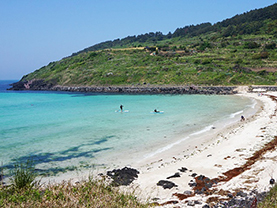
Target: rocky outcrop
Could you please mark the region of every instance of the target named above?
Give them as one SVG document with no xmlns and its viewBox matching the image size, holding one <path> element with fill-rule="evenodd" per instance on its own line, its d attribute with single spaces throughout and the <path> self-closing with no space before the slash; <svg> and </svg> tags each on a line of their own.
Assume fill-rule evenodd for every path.
<svg viewBox="0 0 277 208">
<path fill-rule="evenodd" d="M 80 92 L 103 93 L 114 93 L 137 94 L 208 94 L 206 95 L 215 94 L 223 95 L 228 94 L 233 94 L 237 93 L 235 87 L 225 86 L 158 86 L 142 85 L 120 86 L 66 86 L 56 85 L 54 81 L 48 82 L 41 80 L 32 80 L 30 81 L 22 81 L 12 84 L 12 87 L 8 90 L 34 90 L 53 91 L 57 91 Z"/>
<path fill-rule="evenodd" d="M 39 79 L 32 79 L 34 80 L 26 81 L 21 81 L 11 84 L 12 87 L 9 89 L 7 90 L 32 90 L 47 91 L 52 89 L 56 84 L 56 82 L 54 81 L 47 81 Z"/>
<path fill-rule="evenodd" d="M 111 86 L 107 87 L 103 86 L 97 87 L 99 86 L 91 87 L 73 87 L 59 86 L 55 86 L 50 90 L 59 91 L 64 91 L 83 92 L 114 93 L 138 94 L 232 94 L 237 93 L 234 91 L 234 87 L 194 87 L 194 88 L 187 86 L 175 86 L 177 87 L 157 86 L 146 87 L 138 86 L 129 86 L 125 87 L 117 86 Z"/>
<path fill-rule="evenodd" d="M 134 180 L 138 177 L 139 171 L 136 171 L 138 170 L 131 168 L 125 167 L 121 169 L 115 169 L 111 171 L 107 171 L 107 175 L 112 178 L 112 185 L 116 186 L 120 186 L 122 185 L 126 186 L 131 184 L 133 180 Z"/>
</svg>

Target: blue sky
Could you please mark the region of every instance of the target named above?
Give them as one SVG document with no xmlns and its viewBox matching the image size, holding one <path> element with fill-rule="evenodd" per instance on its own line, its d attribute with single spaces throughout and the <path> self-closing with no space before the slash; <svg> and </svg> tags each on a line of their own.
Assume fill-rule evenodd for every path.
<svg viewBox="0 0 277 208">
<path fill-rule="evenodd" d="M 265 7 L 274 4 L 277 0 L 178 0 L 0 0 L 0 80 L 9 79 L 19 79 L 24 75 L 36 70 L 50 62 L 59 60 L 76 52 L 85 48 L 104 41 L 127 37 L 129 35 L 138 35 L 147 33 L 160 31 L 164 34 L 170 32 L 174 32 L 176 28 L 208 22 L 215 23 L 234 16 L 251 10 Z"/>
</svg>

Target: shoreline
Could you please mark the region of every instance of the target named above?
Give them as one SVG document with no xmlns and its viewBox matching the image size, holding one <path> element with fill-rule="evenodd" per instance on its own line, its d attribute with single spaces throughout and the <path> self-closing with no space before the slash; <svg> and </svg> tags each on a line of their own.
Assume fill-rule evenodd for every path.
<svg viewBox="0 0 277 208">
<path fill-rule="evenodd" d="M 109 86 L 101 85 L 102 86 L 94 85 L 89 86 L 71 85 L 67 86 L 55 84 L 48 81 L 43 80 L 39 79 L 35 79 L 27 81 L 20 81 L 10 84 L 11 88 L 7 89 L 8 90 L 20 91 L 24 90 L 29 91 L 44 91 L 71 92 L 94 93 L 110 93 L 115 94 L 113 93 L 128 94 L 218 94 L 223 95 L 234 94 L 238 93 L 236 92 L 237 86 L 211 86 L 179 85 L 163 85 L 141 84 L 119 85 L 113 85 Z"/>
<path fill-rule="evenodd" d="M 142 201 L 146 201 L 167 207 L 187 207 L 188 203 L 194 204 L 195 207 L 202 207 L 206 204 L 212 205 L 221 201 L 228 201 L 238 193 L 267 192 L 272 186 L 269 182 L 271 178 L 277 177 L 273 170 L 277 168 L 277 153 L 270 151 L 265 151 L 261 156 L 252 161 L 253 155 L 257 155 L 264 146 L 275 138 L 277 131 L 274 124 L 277 120 L 276 115 L 276 102 L 267 95 L 277 96 L 277 92 L 271 92 L 262 96 L 252 93 L 243 93 L 238 96 L 245 96 L 256 100 L 260 103 L 258 108 L 260 109 L 256 114 L 250 117 L 247 116 L 245 121 L 230 125 L 223 129 L 219 129 L 194 141 L 191 139 L 178 143 L 177 148 L 173 148 L 169 151 L 162 152 L 144 161 L 138 161 L 127 167 L 137 169 L 139 172 L 138 177 L 129 186 L 120 186 L 121 191 L 134 193 Z M 105 174 L 103 169 L 91 172 L 87 171 L 82 173 L 80 172 L 74 177 L 71 175 L 58 179 L 56 176 L 52 182 L 57 183 L 64 181 L 79 182 L 86 179 L 91 175 L 96 176 L 100 173 Z M 217 179 L 218 181 L 208 188 L 202 186 L 200 192 L 196 192 L 198 176 L 211 180 Z M 170 188 L 166 188 L 156 185 L 161 181 L 167 181 L 171 182 L 175 185 Z M 232 172 L 243 167 L 245 168 L 237 175 Z M 225 180 L 227 174 L 231 174 L 232 176 Z M 189 142 L 190 146 L 184 146 L 183 144 Z M 246 167 L 245 166 L 250 159 L 250 165 Z"/>
<path fill-rule="evenodd" d="M 87 86 L 79 85 L 60 85 L 52 81 L 48 81 L 41 79 L 34 79 L 27 81 L 20 81 L 10 84 L 11 87 L 6 90 L 21 91 L 46 91 L 69 92 L 94 93 L 129 94 L 203 94 L 208 95 L 212 94 L 225 95 L 231 95 L 236 94 L 242 92 L 256 92 L 277 91 L 277 86 L 273 85 L 267 85 L 258 86 L 260 85 L 242 86 L 231 86 L 196 85 L 177 85 L 164 84 L 162 85 L 145 83 L 141 84 L 114 85 L 91 85 Z"/>
<path fill-rule="evenodd" d="M 243 113 L 246 119 L 221 128 L 216 125 L 216 128 L 207 132 L 204 132 L 204 136 L 196 135 L 188 140 L 178 141 L 175 145 L 168 150 L 159 153 L 142 161 L 136 160 L 133 164 L 132 162 L 126 167 L 138 169 L 139 173 L 138 176 L 129 186 L 120 186 L 121 191 L 134 193 L 142 201 L 147 201 L 165 207 L 187 207 L 189 202 L 196 207 L 202 207 L 206 204 L 213 205 L 221 201 L 228 201 L 239 192 L 247 193 L 268 191 L 273 186 L 269 184 L 270 179 L 277 177 L 274 171 L 277 167 L 277 154 L 270 149 L 266 149 L 261 154 L 260 151 L 270 142 L 276 140 L 277 132 L 276 124 L 277 120 L 276 112 L 277 92 L 270 92 L 262 94 L 254 93 L 249 93 L 245 86 L 234 96 L 243 96 L 256 100 L 259 111 L 250 117 Z M 106 167 L 102 169 L 78 171 L 51 177 L 44 178 L 41 182 L 45 185 L 53 183 L 57 184 L 67 181 L 74 183 L 78 183 L 88 179 L 91 176 L 98 178 L 100 173 L 105 175 L 106 171 L 110 171 L 112 167 Z M 200 186 L 198 177 L 212 181 L 216 180 L 210 187 Z M 159 185 L 161 181 L 166 181 L 170 182 L 174 185 L 169 188 L 164 188 L 163 184 Z M 241 171 L 237 175 L 232 172 L 237 169 Z M 240 115 L 236 113 L 236 119 L 239 119 Z M 276 148 L 273 144 L 272 149 Z"/>
<path fill-rule="evenodd" d="M 246 115 L 245 110 L 249 108 L 254 109 L 254 107 L 246 107 L 241 111 L 235 112 L 231 114 L 226 114 L 227 116 L 220 119 L 215 122 L 196 128 L 193 130 L 180 133 L 171 139 L 167 139 L 167 143 L 159 142 L 151 145 L 146 147 L 143 152 L 139 151 L 134 147 L 135 150 L 129 150 L 130 157 L 125 157 L 125 153 L 119 156 L 115 155 L 111 161 L 108 157 L 108 162 L 103 166 L 97 167 L 96 163 L 95 169 L 90 172 L 87 170 L 78 170 L 78 172 L 83 174 L 76 175 L 73 170 L 66 173 L 61 174 L 62 176 L 57 175 L 46 177 L 51 179 L 51 181 L 57 182 L 61 182 L 64 178 L 68 179 L 72 178 L 71 174 L 75 176 L 73 178 L 80 178 L 80 176 L 84 176 L 86 179 L 91 172 L 93 175 L 113 169 L 117 169 L 122 168 L 125 166 L 130 167 L 139 168 L 148 164 L 155 160 L 159 160 L 162 154 L 168 155 L 168 158 L 176 157 L 182 157 L 179 155 L 183 153 L 186 154 L 191 154 L 187 151 L 180 149 L 180 145 L 188 145 L 192 147 L 195 139 L 199 140 L 201 139 L 203 140 L 206 135 L 212 135 L 218 133 L 221 129 L 222 126 L 229 126 L 235 122 L 240 119 L 241 113 L 237 113 L 243 111 L 245 117 Z M 246 106 L 253 106 L 255 101 L 251 101 L 253 102 Z M 163 136 L 168 138 L 171 136 L 165 135 Z M 101 160 L 99 164 L 104 163 Z M 234 97 L 240 95 L 233 95 Z M 175 155 L 177 151 L 178 155 Z"/>
<path fill-rule="evenodd" d="M 167 207 L 176 206 L 186 207 L 188 203 L 200 202 L 202 204 L 194 207 L 202 207 L 207 201 L 211 204 L 221 200 L 228 200 L 228 194 L 234 196 L 239 190 L 245 192 L 249 193 L 253 191 L 261 192 L 268 191 L 271 186 L 269 183 L 270 179 L 276 177 L 273 170 L 277 168 L 277 153 L 267 151 L 263 156 L 237 175 L 224 182 L 227 172 L 244 166 L 247 160 L 257 152 L 262 149 L 264 145 L 273 140 L 277 134 L 274 123 L 277 121 L 275 113 L 276 102 L 266 95 L 262 96 L 247 93 L 242 95 L 254 98 L 261 101 L 263 104 L 260 111 L 250 118 L 246 118 L 246 121 L 235 124 L 223 130 L 207 136 L 207 138 L 198 139 L 190 144 L 190 155 L 183 155 L 183 159 L 177 150 L 175 156 L 163 155 L 163 158 L 155 161 L 145 167 L 140 169 L 140 173 L 137 180 L 134 181 L 131 187 L 138 192 L 138 197 L 144 200 L 149 200 L 157 204 L 162 205 L 167 204 Z M 195 192 L 197 186 L 190 186 L 189 184 L 196 184 L 198 175 L 210 179 L 221 179 L 206 191 L 207 187 L 202 187 L 203 191 Z M 169 189 L 157 185 L 159 181 L 168 181 L 176 185 Z M 208 190 L 213 193 L 208 195 Z M 277 93 L 267 93 L 272 95 Z"/>
<path fill-rule="evenodd" d="M 226 132 L 230 129 L 234 129 L 241 124 L 239 121 L 242 114 L 249 120 L 253 118 L 260 110 L 262 103 L 257 101 L 254 106 L 252 111 L 248 109 L 246 112 L 241 111 L 234 113 L 233 117 L 227 118 L 223 118 L 220 120 L 202 128 L 188 134 L 184 135 L 174 142 L 162 147 L 156 151 L 151 153 L 149 157 L 142 160 L 153 160 L 153 158 L 160 159 L 159 157 L 164 157 L 164 152 L 169 156 L 170 153 L 172 157 L 177 158 L 176 152 L 179 156 L 184 154 L 188 155 L 191 154 L 195 151 L 198 151 L 199 147 L 205 145 L 202 143 L 208 143 L 207 138 L 211 138 L 215 135 L 223 134 L 221 132 Z M 184 150 L 183 147 L 187 145 L 189 146 Z M 235 96 L 240 96 L 239 94 Z M 198 147 L 194 149 L 193 147 Z"/>
</svg>

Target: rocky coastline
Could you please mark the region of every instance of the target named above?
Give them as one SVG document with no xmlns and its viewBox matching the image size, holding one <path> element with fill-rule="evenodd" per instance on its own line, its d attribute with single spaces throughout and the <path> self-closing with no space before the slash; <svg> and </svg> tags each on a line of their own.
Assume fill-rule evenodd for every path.
<svg viewBox="0 0 277 208">
<path fill-rule="evenodd" d="M 57 85 L 52 82 L 48 82 L 43 80 L 33 80 L 29 81 L 21 81 L 11 84 L 12 87 L 7 90 L 23 90 L 46 91 L 57 91 L 78 92 L 101 93 L 105 93 L 140 94 L 204 94 L 208 95 L 213 94 L 223 95 L 236 94 L 237 92 L 235 86 L 193 86 L 195 85 L 187 86 L 163 86 L 145 85 L 147 84 L 141 85 L 117 86 L 67 86 Z"/>
<path fill-rule="evenodd" d="M 178 86 L 162 85 L 139 84 L 135 85 L 119 86 L 65 86 L 56 84 L 54 81 L 47 81 L 39 79 L 34 79 L 30 81 L 21 81 L 11 84 L 11 88 L 7 90 L 16 90 L 21 91 L 21 90 L 44 91 L 55 91 L 76 92 L 99 93 L 105 93 L 136 94 L 202 94 L 209 95 L 213 94 L 222 95 L 229 95 L 236 94 L 240 91 L 237 86 L 208 86 L 182 85 Z M 247 86 L 246 89 L 247 92 L 256 92 L 277 91 L 277 86 Z"/>
</svg>

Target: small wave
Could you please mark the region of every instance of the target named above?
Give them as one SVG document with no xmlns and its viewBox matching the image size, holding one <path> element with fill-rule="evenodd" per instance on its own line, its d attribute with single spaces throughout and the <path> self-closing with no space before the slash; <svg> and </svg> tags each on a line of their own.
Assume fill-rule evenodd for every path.
<svg viewBox="0 0 277 208">
<path fill-rule="evenodd" d="M 246 106 L 251 108 L 254 109 L 257 103 L 258 102 L 254 99 L 252 99 L 252 104 Z"/>
<path fill-rule="evenodd" d="M 209 131 L 215 126 L 211 125 L 208 125 L 210 126 L 207 126 L 201 130 L 193 133 L 186 137 L 177 141 L 166 146 L 161 148 L 154 152 L 149 154 L 145 155 L 145 158 L 148 158 L 165 151 L 170 149 L 174 146 L 177 145 L 182 142 L 190 138 L 190 136 L 193 136 L 201 134 Z"/>
<path fill-rule="evenodd" d="M 235 116 L 243 113 L 243 110 L 236 112 L 230 115 L 230 118 L 234 118 Z"/>
<path fill-rule="evenodd" d="M 157 154 L 165 151 L 172 148 L 174 146 L 182 142 L 183 141 L 184 141 L 190 137 L 186 137 L 182 139 L 168 145 L 162 148 L 161 148 L 154 152 L 149 154 L 145 155 L 145 158 L 148 158 L 153 156 Z"/>
<path fill-rule="evenodd" d="M 201 130 L 193 133 L 190 135 L 193 136 L 198 135 L 211 130 L 213 127 L 213 125 L 210 125 L 205 127 Z"/>
</svg>

